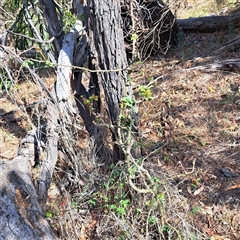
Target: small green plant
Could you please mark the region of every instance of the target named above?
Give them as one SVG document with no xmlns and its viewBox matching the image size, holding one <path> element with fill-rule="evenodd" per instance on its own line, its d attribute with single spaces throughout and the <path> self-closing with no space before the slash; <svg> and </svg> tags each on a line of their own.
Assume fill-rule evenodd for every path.
<svg viewBox="0 0 240 240">
<path fill-rule="evenodd" d="M 157 199 L 160 200 L 160 201 L 162 204 L 165 200 L 165 194 L 163 193 L 161 193 L 157 195 Z"/>
<path fill-rule="evenodd" d="M 78 203 L 73 201 L 71 205 L 72 205 L 72 207 L 76 210 L 78 210 Z"/>
<path fill-rule="evenodd" d="M 29 59 L 28 59 L 24 61 L 22 65 L 24 67 L 29 67 L 30 68 L 34 66 L 34 62 Z"/>
<path fill-rule="evenodd" d="M 91 198 L 93 199 L 89 199 L 88 202 L 89 205 L 96 206 L 97 202 L 97 199 L 95 198 Z"/>
<path fill-rule="evenodd" d="M 51 212 L 47 211 L 45 214 L 46 218 L 51 218 L 53 215 Z"/>
<path fill-rule="evenodd" d="M 54 65 L 50 60 L 46 60 L 45 65 L 47 67 L 54 67 Z"/>
<path fill-rule="evenodd" d="M 129 233 L 125 231 L 121 231 L 119 238 L 119 240 L 129 239 Z"/>
<path fill-rule="evenodd" d="M 201 207 L 199 206 L 195 206 L 197 207 L 193 207 L 191 211 L 192 215 L 196 216 L 195 215 L 200 211 L 201 211 Z"/>
<path fill-rule="evenodd" d="M 1 91 L 4 87 L 6 90 L 11 90 L 13 86 L 13 82 L 9 79 L 8 78 L 6 73 L 4 72 L 0 72 L 0 89 Z"/>
<path fill-rule="evenodd" d="M 139 93 L 142 98 L 147 101 L 150 100 L 152 100 L 152 93 L 150 87 L 141 85 L 138 85 L 138 87 Z"/>
<path fill-rule="evenodd" d="M 93 94 L 94 95 L 92 95 L 88 98 L 84 98 L 82 95 L 84 105 L 86 105 L 89 109 L 91 111 L 95 110 L 93 108 L 93 103 L 94 101 L 98 101 L 98 96 Z"/>
<path fill-rule="evenodd" d="M 119 238 L 119 240 L 124 240 L 125 239 L 125 235 L 123 234 L 121 234 Z"/>
<path fill-rule="evenodd" d="M 149 222 L 149 223 L 156 224 L 157 222 L 157 221 L 156 217 L 152 215 L 151 217 L 150 215 Z"/>
<path fill-rule="evenodd" d="M 69 32 L 76 22 L 77 20 L 77 16 L 72 14 L 70 11 L 66 10 L 65 9 L 63 16 L 64 33 L 65 32 Z"/>
<path fill-rule="evenodd" d="M 167 161 L 165 162 L 169 161 L 169 157 L 165 155 L 164 157 L 164 161 Z"/>
<path fill-rule="evenodd" d="M 164 225 L 160 230 L 160 233 L 165 233 L 163 232 L 168 233 L 170 231 L 171 227 L 169 225 L 165 224 Z"/>
<path fill-rule="evenodd" d="M 112 203 L 109 207 L 111 210 L 115 210 L 114 211 L 117 216 L 124 215 L 126 214 L 126 210 L 127 208 L 130 204 L 130 200 L 128 199 L 122 199 L 119 203 L 113 204 Z M 119 199 L 115 197 L 116 201 L 117 200 Z"/>
<path fill-rule="evenodd" d="M 151 200 L 147 200 L 145 204 L 147 204 L 145 205 L 151 208 L 149 209 L 153 209 L 151 210 L 156 209 L 157 205 L 158 207 L 159 202 L 157 198 L 152 198 Z"/>
<path fill-rule="evenodd" d="M 132 109 L 135 104 L 135 102 L 134 98 L 130 96 L 125 96 L 127 97 L 123 97 L 120 105 L 120 108 L 123 109 L 127 108 L 128 109 Z"/>
<path fill-rule="evenodd" d="M 136 42 L 138 38 L 138 35 L 135 33 L 133 33 L 131 37 L 131 41 Z"/>
<path fill-rule="evenodd" d="M 135 178 L 135 174 L 137 171 L 137 166 L 134 166 L 130 168 L 129 167 L 128 172 L 132 178 Z"/>
<path fill-rule="evenodd" d="M 110 170 L 113 170 L 115 165 L 112 163 L 110 165 Z"/>
<path fill-rule="evenodd" d="M 194 188 L 196 188 L 198 186 L 194 183 L 193 183 L 190 185 Z"/>
</svg>

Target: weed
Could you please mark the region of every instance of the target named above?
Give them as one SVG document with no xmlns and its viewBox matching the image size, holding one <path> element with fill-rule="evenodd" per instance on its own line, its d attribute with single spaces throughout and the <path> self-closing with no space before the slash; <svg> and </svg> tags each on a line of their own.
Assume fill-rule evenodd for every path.
<svg viewBox="0 0 240 240">
<path fill-rule="evenodd" d="M 191 211 L 192 215 L 196 216 L 195 215 L 200 211 L 201 211 L 201 207 L 197 206 L 195 207 L 193 207 Z"/>
<path fill-rule="evenodd" d="M 128 199 L 122 199 L 122 200 L 116 203 L 117 204 L 112 204 L 108 207 L 112 210 L 114 210 L 114 211 L 117 216 L 121 215 L 125 215 L 126 213 L 127 208 L 130 204 L 130 200 Z M 118 200 L 118 197 L 115 199 Z"/>
<path fill-rule="evenodd" d="M 23 67 L 27 67 L 31 68 L 34 67 L 34 62 L 32 60 L 28 59 L 24 61 L 22 65 Z"/>
<path fill-rule="evenodd" d="M 52 218 L 53 215 L 52 212 L 47 211 L 45 214 L 46 218 Z"/>
<path fill-rule="evenodd" d="M 149 223 L 156 224 L 157 222 L 157 221 L 156 217 L 152 215 L 151 217 L 150 215 L 149 222 Z"/>
<path fill-rule="evenodd" d="M 169 157 L 168 156 L 164 156 L 164 161 L 169 161 Z"/>
<path fill-rule="evenodd" d="M 93 105 L 94 101 L 98 101 L 98 96 L 97 96 L 93 94 L 94 95 L 92 95 L 88 98 L 87 99 L 82 96 L 84 105 L 86 105 L 90 111 L 93 111 L 94 110 Z"/>
<path fill-rule="evenodd" d="M 65 11 L 63 11 L 64 15 L 63 13 L 63 18 L 64 32 L 69 32 L 71 28 L 75 25 L 75 23 L 77 20 L 77 16 L 74 15 L 69 11 L 65 9 Z"/>
<path fill-rule="evenodd" d="M 121 109 L 126 109 L 124 108 L 131 109 L 132 109 L 135 103 L 135 102 L 134 98 L 130 96 L 125 96 L 127 97 L 123 97 L 120 105 Z"/>
<path fill-rule="evenodd" d="M 72 207 L 76 210 L 78 210 L 78 206 L 79 207 L 77 202 L 73 201 L 71 205 L 72 205 Z"/>
<path fill-rule="evenodd" d="M 96 206 L 97 202 L 97 199 L 95 198 L 91 198 L 93 199 L 89 199 L 88 202 L 89 205 Z"/>
<path fill-rule="evenodd" d="M 4 71 L 1 72 L 0 70 L 0 90 L 2 90 L 4 88 L 10 93 L 13 86 L 14 85 L 12 80 L 8 78 L 8 76 L 6 72 Z"/>
<path fill-rule="evenodd" d="M 133 35 L 132 33 L 131 40 L 132 41 L 136 42 L 138 37 L 138 36 L 135 32 Z"/>
<path fill-rule="evenodd" d="M 142 98 L 147 101 L 150 100 L 154 99 L 152 97 L 152 93 L 150 87 L 142 85 L 138 85 L 138 87 L 139 93 Z"/>
</svg>

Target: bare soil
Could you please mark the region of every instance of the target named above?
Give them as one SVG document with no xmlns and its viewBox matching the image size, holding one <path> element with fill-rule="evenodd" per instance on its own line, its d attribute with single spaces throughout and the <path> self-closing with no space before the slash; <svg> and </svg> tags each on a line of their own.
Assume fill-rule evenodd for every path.
<svg viewBox="0 0 240 240">
<path fill-rule="evenodd" d="M 153 156 L 151 160 L 162 164 L 162 168 L 170 175 L 175 177 L 175 181 L 184 196 L 186 196 L 191 207 L 200 207 L 201 209 L 195 216 L 196 224 L 205 232 L 217 239 L 240 239 L 240 116 L 240 72 L 211 72 L 197 71 L 192 68 L 225 59 L 239 56 L 239 46 L 235 51 L 222 53 L 221 57 L 210 54 L 226 40 L 225 32 L 212 34 L 191 34 L 186 36 L 186 40 L 182 47 L 171 50 L 166 57 L 158 56 L 144 63 L 134 67 L 131 74 L 136 83 L 152 86 L 153 100 L 140 103 L 140 128 L 145 147 L 146 155 L 158 147 L 167 143 L 160 151 Z"/>
</svg>

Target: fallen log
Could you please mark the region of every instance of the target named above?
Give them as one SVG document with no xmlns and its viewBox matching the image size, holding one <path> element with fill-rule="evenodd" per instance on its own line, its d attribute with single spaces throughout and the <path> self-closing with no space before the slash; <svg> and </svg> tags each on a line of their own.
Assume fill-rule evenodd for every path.
<svg viewBox="0 0 240 240">
<path fill-rule="evenodd" d="M 28 133 L 25 138 L 21 141 L 18 151 L 18 156 L 10 161 L 0 160 L 0 239 L 26 239 L 47 240 L 58 239 L 46 220 L 44 211 L 47 197 L 47 191 L 49 187 L 54 167 L 56 163 L 57 144 L 58 138 L 56 131 L 57 122 L 56 105 L 56 98 L 55 93 L 50 92 L 43 81 L 40 78 L 30 67 L 26 66 L 33 77 L 47 93 L 50 99 L 48 106 L 48 124 L 46 128 L 46 140 L 47 158 L 42 164 L 42 171 L 39 179 L 35 186 L 33 182 L 32 173 L 32 168 L 39 163 L 39 153 L 41 146 L 41 139 L 36 137 L 41 135 L 37 130 Z M 16 60 L 18 63 L 23 64 L 23 60 L 15 53 L 5 46 L 1 46 L 3 54 L 7 54 Z"/>
<path fill-rule="evenodd" d="M 177 19 L 177 22 L 180 28 L 184 31 L 191 31 L 208 32 L 212 32 L 220 30 L 226 29 L 231 25 L 229 24 L 233 24 L 233 27 L 240 27 L 240 13 L 230 15 L 226 16 L 211 16 L 194 18 L 182 19 Z"/>
<path fill-rule="evenodd" d="M 31 173 L 32 166 L 35 164 L 36 152 L 36 138 L 34 133 L 29 133 L 21 142 L 21 148 L 18 156 L 10 161 L 0 161 L 0 217 L 0 239 L 16 239 L 33 240 L 31 239 L 40 240 L 45 240 L 58 239 L 53 232 L 44 216 L 43 211 L 38 201 L 38 196 L 32 180 Z"/>
<path fill-rule="evenodd" d="M 67 119 L 68 113 L 72 113 L 71 102 L 68 102 L 70 93 L 69 80 L 70 72 L 73 59 L 73 50 L 74 46 L 68 46 L 72 37 L 74 40 L 79 33 L 75 27 L 66 37 L 63 41 L 62 48 L 60 52 L 58 62 L 62 65 L 58 67 L 57 82 L 55 91 L 50 92 L 45 84 L 33 70 L 26 66 L 33 77 L 47 93 L 50 98 L 47 104 L 47 110 L 46 129 L 44 137 L 46 156 L 41 163 L 41 168 L 39 178 L 33 184 L 32 172 L 32 168 L 39 163 L 39 151 L 41 139 L 36 138 L 40 135 L 35 132 L 29 133 L 21 142 L 17 157 L 10 161 L 0 161 L 0 227 L 0 239 L 20 239 L 29 240 L 36 239 L 47 240 L 58 239 L 49 225 L 45 217 L 46 202 L 54 168 L 57 162 L 58 144 L 58 135 L 57 126 Z M 23 60 L 7 47 L 2 46 L 2 52 L 13 56 L 16 61 L 23 65 Z"/>
<path fill-rule="evenodd" d="M 228 59 L 213 63 L 200 66 L 193 67 L 189 68 L 186 68 L 174 71 L 171 76 L 185 78 L 189 76 L 189 74 L 194 73 L 195 75 L 199 75 L 200 72 L 210 73 L 213 72 L 229 72 L 240 73 L 240 58 L 235 58 L 237 59 Z M 169 77 L 169 75 L 162 75 L 161 78 L 157 78 L 156 80 L 158 80 L 162 78 L 163 77 Z"/>
<path fill-rule="evenodd" d="M 230 72 L 234 72 L 239 73 L 240 71 L 240 58 L 235 58 L 237 59 L 229 59 L 223 60 L 217 63 L 209 64 L 205 66 L 200 67 L 195 67 L 195 69 L 201 70 L 207 72 L 221 71 Z"/>
</svg>

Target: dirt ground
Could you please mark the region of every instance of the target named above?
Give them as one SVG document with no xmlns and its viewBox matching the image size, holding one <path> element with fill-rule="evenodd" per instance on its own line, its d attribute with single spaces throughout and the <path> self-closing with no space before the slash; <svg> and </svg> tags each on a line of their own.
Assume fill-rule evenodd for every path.
<svg viewBox="0 0 240 240">
<path fill-rule="evenodd" d="M 140 103 L 140 116 L 142 136 L 149 145 L 145 148 L 147 153 L 167 142 L 166 146 L 161 149 L 159 153 L 152 157 L 152 161 L 160 160 L 163 169 L 172 176 L 175 176 L 176 183 L 187 198 L 191 206 L 202 208 L 195 217 L 197 224 L 206 232 L 215 239 L 240 239 L 240 72 L 225 72 L 221 71 L 209 72 L 194 70 L 195 66 L 201 66 L 229 58 L 235 58 L 240 55 L 239 49 L 235 51 L 222 53 L 216 57 L 210 53 L 219 47 L 224 40 L 223 33 L 217 34 L 190 34 L 182 47 L 170 51 L 166 57 L 158 56 L 132 69 L 132 77 L 136 82 L 152 86 L 153 100 Z M 212 40 L 215 44 L 209 44 Z"/>
</svg>

